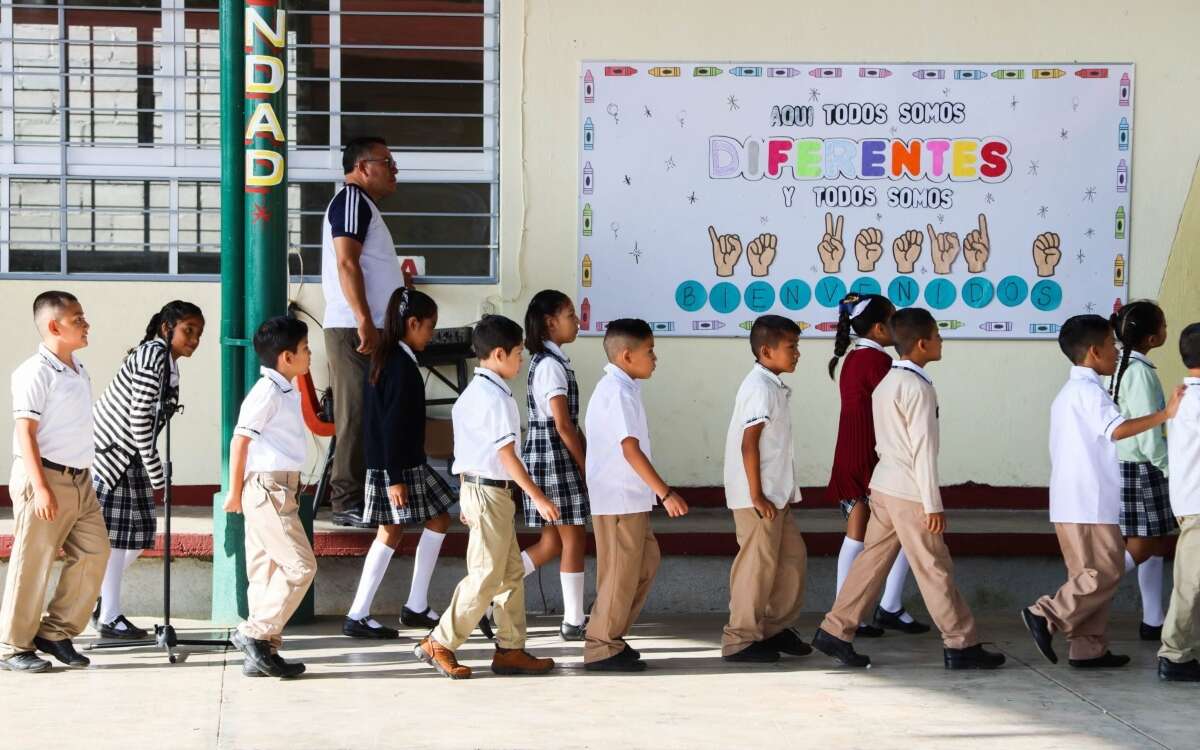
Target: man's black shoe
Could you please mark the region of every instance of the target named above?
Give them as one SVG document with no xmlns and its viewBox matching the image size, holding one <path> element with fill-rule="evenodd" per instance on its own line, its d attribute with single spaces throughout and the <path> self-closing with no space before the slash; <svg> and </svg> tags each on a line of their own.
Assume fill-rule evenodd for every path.
<svg viewBox="0 0 1200 750">
<path fill-rule="evenodd" d="M 19 652 L 6 659 L 0 659 L 0 669 L 17 672 L 37 673 L 51 670 L 52 666 L 50 662 L 39 657 L 32 651 Z"/>
<path fill-rule="evenodd" d="M 1130 657 L 1126 655 L 1118 655 L 1108 651 L 1103 655 L 1098 657 L 1087 659 L 1069 659 L 1069 665 L 1074 668 L 1089 669 L 1118 668 L 1127 665 L 1130 661 Z"/>
<path fill-rule="evenodd" d="M 248 657 L 245 657 L 242 666 L 242 674 L 246 677 L 266 677 L 267 675 L 259 670 L 254 666 L 254 662 Z"/>
<path fill-rule="evenodd" d="M 997 669 L 1005 663 L 1006 659 L 1004 654 L 986 651 L 979 643 L 963 649 L 944 648 L 944 665 L 946 670 Z"/>
<path fill-rule="evenodd" d="M 780 657 L 779 652 L 761 642 L 753 642 L 742 650 L 722 657 L 726 662 L 755 663 L 771 663 L 778 662 Z"/>
<path fill-rule="evenodd" d="M 832 657 L 845 666 L 861 668 L 870 666 L 871 662 L 869 656 L 858 654 L 851 643 L 837 638 L 822 629 L 818 628 L 812 640 L 812 647 L 828 656 Z"/>
<path fill-rule="evenodd" d="M 1048 661 L 1056 664 L 1059 660 L 1052 647 L 1052 636 L 1045 618 L 1035 614 L 1027 608 L 1021 611 L 1022 620 L 1032 636 L 1039 651 Z"/>
<path fill-rule="evenodd" d="M 230 638 L 231 644 L 243 653 L 257 670 L 269 676 L 276 677 L 284 677 L 283 669 L 272 659 L 269 642 L 246 637 L 240 630 L 234 630 Z"/>
<path fill-rule="evenodd" d="M 76 651 L 70 639 L 65 639 L 54 641 L 40 637 L 34 637 L 34 643 L 38 650 L 51 655 L 65 665 L 75 667 L 85 667 L 90 664 L 90 660 Z"/>
<path fill-rule="evenodd" d="M 624 645 L 624 649 L 623 653 L 633 660 L 637 660 L 641 659 L 641 655 L 639 651 L 630 646 L 624 639 L 620 639 Z"/>
<path fill-rule="evenodd" d="M 781 653 L 796 656 L 809 656 L 813 651 L 812 647 L 801 639 L 794 629 L 790 628 L 785 629 L 763 641 L 765 645 Z"/>
<path fill-rule="evenodd" d="M 333 524 L 337 526 L 367 529 L 376 528 L 375 524 L 362 521 L 362 512 L 360 508 L 359 510 L 351 510 L 332 513 L 331 518 Z"/>
<path fill-rule="evenodd" d="M 931 629 L 930 625 L 914 620 L 906 623 L 903 619 L 903 615 L 907 614 L 903 608 L 896 612 L 890 612 L 877 605 L 874 616 L 874 623 L 877 627 L 887 630 L 894 630 L 908 634 L 920 634 L 929 632 Z"/>
<path fill-rule="evenodd" d="M 1200 682 L 1200 662 L 1194 659 L 1183 663 L 1174 662 L 1164 657 L 1159 657 L 1158 664 L 1158 674 L 1160 679 L 1164 681 L 1193 682 Z"/>
<path fill-rule="evenodd" d="M 398 639 L 399 635 L 398 631 L 381 624 L 371 626 L 369 617 L 356 620 L 346 617 L 343 622 L 342 631 L 344 635 L 355 638 L 383 640 Z"/>
<path fill-rule="evenodd" d="M 279 676 L 284 679 L 296 677 L 306 672 L 306 666 L 300 662 L 289 662 L 285 660 L 276 653 L 272 653 L 270 656 L 271 661 L 280 669 L 281 673 Z"/>
<path fill-rule="evenodd" d="M 414 628 L 431 629 L 437 626 L 439 620 L 430 616 L 431 607 L 426 607 L 422 612 L 415 612 L 404 605 L 400 617 L 400 621 L 404 626 Z"/>
<path fill-rule="evenodd" d="M 627 649 L 615 655 L 599 661 L 585 663 L 584 667 L 586 671 L 627 672 L 640 672 L 646 670 L 647 663 L 636 658 L 630 658 L 628 646 Z"/>
</svg>

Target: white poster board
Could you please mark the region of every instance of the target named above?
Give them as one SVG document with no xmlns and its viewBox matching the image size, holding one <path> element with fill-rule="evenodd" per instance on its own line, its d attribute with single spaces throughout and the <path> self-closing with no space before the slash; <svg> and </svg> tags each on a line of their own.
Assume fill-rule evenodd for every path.
<svg viewBox="0 0 1200 750">
<path fill-rule="evenodd" d="M 640 316 L 664 336 L 745 336 L 755 316 L 773 312 L 801 321 L 805 336 L 833 336 L 839 300 L 850 290 L 886 294 L 898 305 L 931 308 L 948 338 L 1055 338 L 1060 323 L 1072 315 L 1091 311 L 1106 316 L 1126 300 L 1129 245 L 1133 64 L 878 64 L 584 61 L 580 69 L 578 298 L 585 335 L 602 333 L 608 319 Z"/>
</svg>

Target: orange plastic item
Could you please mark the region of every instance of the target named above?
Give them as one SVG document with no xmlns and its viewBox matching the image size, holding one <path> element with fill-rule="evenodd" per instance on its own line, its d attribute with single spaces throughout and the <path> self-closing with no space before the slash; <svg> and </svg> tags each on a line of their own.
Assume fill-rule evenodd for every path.
<svg viewBox="0 0 1200 750">
<path fill-rule="evenodd" d="M 305 423 L 310 432 L 319 437 L 332 437 L 335 433 L 335 423 L 322 420 L 320 416 L 320 402 L 310 374 L 306 373 L 296 379 L 300 389 L 302 412 Z"/>
</svg>

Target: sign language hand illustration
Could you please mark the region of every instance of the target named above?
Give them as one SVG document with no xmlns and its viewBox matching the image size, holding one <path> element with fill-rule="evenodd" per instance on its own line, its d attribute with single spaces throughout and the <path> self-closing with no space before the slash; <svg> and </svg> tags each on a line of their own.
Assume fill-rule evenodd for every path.
<svg viewBox="0 0 1200 750">
<path fill-rule="evenodd" d="M 748 243 L 745 248 L 747 260 L 751 268 L 752 276 L 759 277 L 764 277 L 768 275 L 771 266 L 776 257 L 777 243 L 776 235 L 763 233 Z"/>
<path fill-rule="evenodd" d="M 921 247 L 923 236 L 918 230 L 909 229 L 893 241 L 893 252 L 898 272 L 906 274 L 914 273 L 915 265 L 921 254 Z"/>
<path fill-rule="evenodd" d="M 988 233 L 986 216 L 981 213 L 978 217 L 978 228 L 969 232 L 964 239 L 963 253 L 970 273 L 981 273 L 985 271 L 990 252 L 990 241 Z"/>
<path fill-rule="evenodd" d="M 712 253 L 717 275 L 721 277 L 729 277 L 733 275 L 734 269 L 742 253 L 743 249 L 739 235 L 732 234 L 718 235 L 714 227 L 710 225 L 708 229 L 712 247 Z"/>
<path fill-rule="evenodd" d="M 859 231 L 855 240 L 855 254 L 860 272 L 872 272 L 883 253 L 882 242 L 882 233 L 880 229 L 867 227 Z"/>
<path fill-rule="evenodd" d="M 1049 277 L 1054 275 L 1056 267 L 1061 259 L 1060 240 L 1058 233 L 1047 232 L 1038 235 L 1035 239 L 1032 248 L 1033 258 L 1039 277 Z"/>
<path fill-rule="evenodd" d="M 957 233 L 949 232 L 937 233 L 930 223 L 926 225 L 931 244 L 931 255 L 935 273 L 944 275 L 952 273 L 952 266 L 960 251 L 960 241 Z"/>
<path fill-rule="evenodd" d="M 845 250 L 842 237 L 844 216 L 838 216 L 835 224 L 832 214 L 828 212 L 825 215 L 825 232 L 817 248 L 822 265 L 823 272 L 829 274 L 838 273 L 845 254 Z"/>
</svg>

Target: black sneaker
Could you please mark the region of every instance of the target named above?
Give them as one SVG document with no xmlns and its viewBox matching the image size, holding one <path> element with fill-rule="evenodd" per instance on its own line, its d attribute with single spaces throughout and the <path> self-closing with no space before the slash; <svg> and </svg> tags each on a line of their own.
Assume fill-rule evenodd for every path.
<svg viewBox="0 0 1200 750">
<path fill-rule="evenodd" d="M 399 638 L 399 631 L 380 624 L 372 626 L 369 617 L 356 620 L 347 617 L 343 619 L 342 634 L 354 638 L 384 640 L 395 639 Z"/>
<path fill-rule="evenodd" d="M 1068 659 L 1070 667 L 1085 669 L 1094 669 L 1117 668 L 1127 665 L 1130 661 L 1130 657 L 1126 655 L 1120 655 L 1114 654 L 1110 651 L 1106 651 L 1104 655 L 1088 659 Z"/>
<path fill-rule="evenodd" d="M 812 640 L 812 647 L 826 655 L 832 657 L 844 666 L 860 668 L 870 667 L 871 662 L 868 656 L 857 653 L 850 642 L 844 641 L 830 634 L 819 627 Z"/>
<path fill-rule="evenodd" d="M 331 522 L 336 526 L 345 527 L 367 529 L 376 528 L 375 524 L 363 521 L 362 516 L 362 509 L 331 513 Z"/>
<path fill-rule="evenodd" d="M 284 676 L 283 671 L 280 667 L 272 658 L 270 644 L 266 641 L 249 638 L 235 629 L 230 637 L 231 644 L 242 652 L 257 670 L 269 676 L 276 677 Z"/>
<path fill-rule="evenodd" d="M 624 645 L 624 649 L 623 653 L 627 654 L 631 658 L 635 660 L 641 659 L 641 655 L 640 652 L 631 646 L 623 639 L 619 639 Z"/>
<path fill-rule="evenodd" d="M 257 668 L 249 657 L 244 657 L 241 671 L 243 676 L 248 677 L 264 677 L 269 676 Z"/>
<path fill-rule="evenodd" d="M 430 630 L 438 625 L 438 619 L 430 616 L 432 608 L 427 606 L 422 612 L 416 612 L 404 605 L 400 617 L 400 623 L 407 627 Z"/>
<path fill-rule="evenodd" d="M 1158 674 L 1160 679 L 1164 681 L 1195 682 L 1200 682 L 1200 663 L 1195 659 L 1182 663 L 1174 662 L 1164 657 L 1158 657 Z"/>
<path fill-rule="evenodd" d="M 884 636 L 885 632 L 882 628 L 867 624 L 860 624 L 856 630 L 855 637 L 858 638 L 879 638 Z"/>
<path fill-rule="evenodd" d="M 753 663 L 771 663 L 778 662 L 780 658 L 779 652 L 762 642 L 753 642 L 738 652 L 722 656 L 723 660 L 730 662 Z"/>
<path fill-rule="evenodd" d="M 896 612 L 890 612 L 877 605 L 874 615 L 874 624 L 880 628 L 887 630 L 894 630 L 908 634 L 920 634 L 929 632 L 931 628 L 929 624 L 922 623 L 914 619 L 910 622 L 905 622 L 902 617 L 908 613 L 902 608 Z"/>
<path fill-rule="evenodd" d="M 19 652 L 6 659 L 0 659 L 0 669 L 17 672 L 38 673 L 52 670 L 52 663 L 40 658 L 31 650 L 26 652 Z"/>
<path fill-rule="evenodd" d="M 1058 663 L 1058 658 L 1052 647 L 1052 638 L 1046 618 L 1036 615 L 1031 609 L 1026 608 L 1021 611 L 1022 620 L 1032 636 L 1039 651 L 1051 663 Z"/>
<path fill-rule="evenodd" d="M 647 668 L 646 662 L 630 655 L 631 649 L 627 646 L 625 650 L 605 659 L 593 662 L 585 662 L 584 667 L 586 671 L 617 672 L 641 672 Z"/>
<path fill-rule="evenodd" d="M 285 660 L 276 653 L 272 653 L 270 656 L 271 661 L 278 667 L 281 672 L 279 677 L 284 679 L 293 678 L 305 673 L 306 669 L 305 665 L 300 662 L 289 662 Z"/>
<path fill-rule="evenodd" d="M 54 641 L 40 637 L 34 637 L 34 643 L 38 650 L 51 655 L 65 665 L 73 667 L 85 667 L 90 664 L 90 660 L 75 650 L 70 639 L 65 639 Z"/>
<path fill-rule="evenodd" d="M 946 670 L 997 669 L 1005 663 L 1006 659 L 1004 654 L 986 651 L 980 644 L 978 644 L 962 649 L 944 648 L 944 665 Z"/>
<path fill-rule="evenodd" d="M 1155 642 L 1161 641 L 1162 637 L 1162 625 L 1156 626 L 1149 625 L 1144 622 L 1140 622 L 1139 627 L 1139 640 Z"/>
<path fill-rule="evenodd" d="M 120 615 L 111 622 L 106 624 L 102 623 L 96 629 L 99 635 L 104 639 L 137 640 L 148 638 L 148 632 L 134 625 L 126 619 L 124 615 Z M 125 628 L 119 628 L 117 624 L 124 624 Z"/>
<path fill-rule="evenodd" d="M 801 639 L 794 629 L 790 628 L 785 629 L 763 641 L 765 645 L 781 653 L 796 656 L 809 656 L 812 652 L 812 647 Z"/>
<path fill-rule="evenodd" d="M 569 642 L 585 640 L 588 621 L 586 617 L 582 625 L 574 625 L 569 623 L 564 620 L 560 626 L 560 635 L 563 640 Z"/>
</svg>

